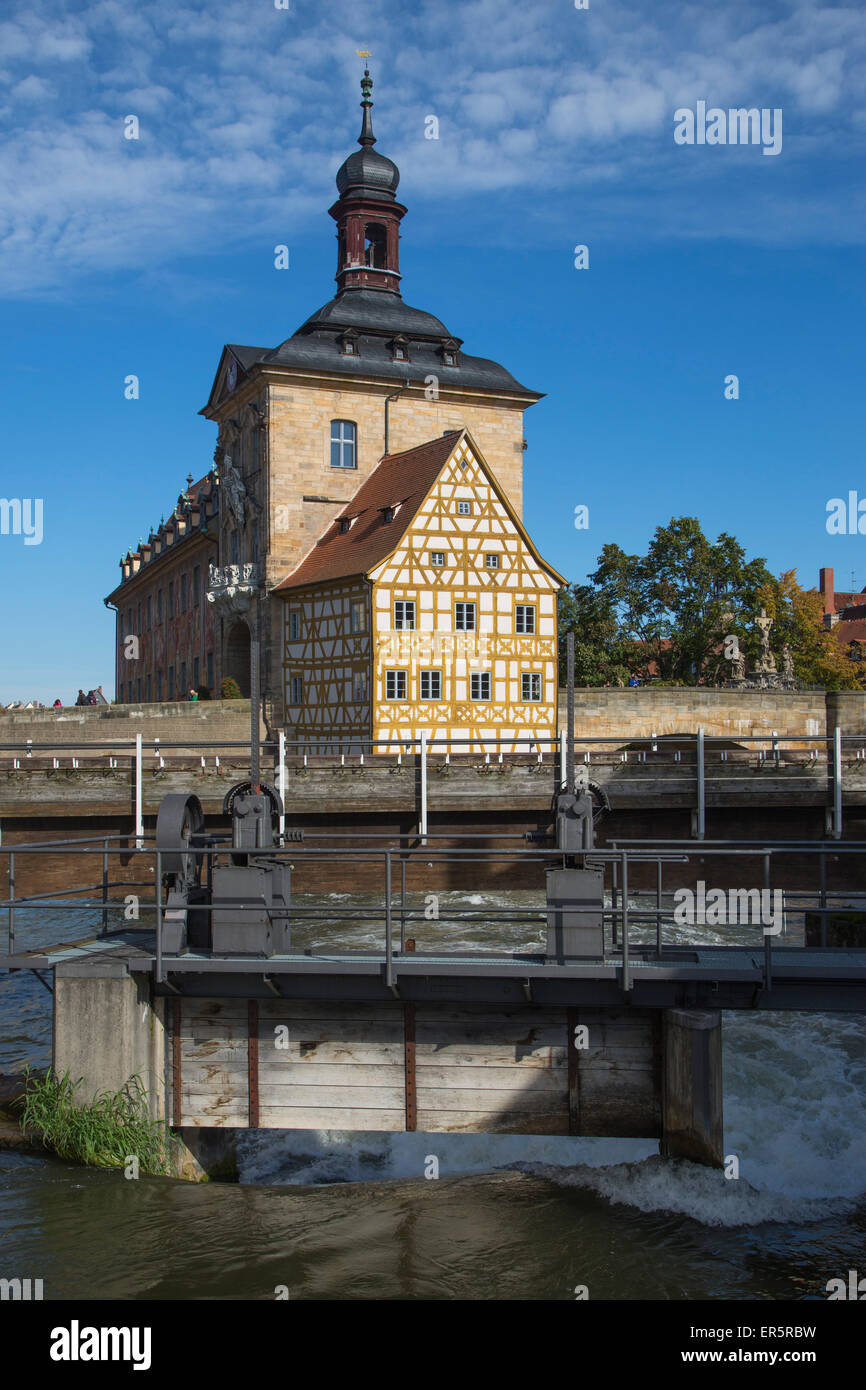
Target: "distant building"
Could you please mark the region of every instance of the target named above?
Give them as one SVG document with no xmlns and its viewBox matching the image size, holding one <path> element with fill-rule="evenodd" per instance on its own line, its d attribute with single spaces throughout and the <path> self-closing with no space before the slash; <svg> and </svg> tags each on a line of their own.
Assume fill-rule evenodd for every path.
<svg viewBox="0 0 866 1390">
<path fill-rule="evenodd" d="M 866 589 L 859 592 L 837 591 L 834 586 L 834 569 L 822 568 L 819 572 L 819 590 L 823 603 L 825 628 L 831 631 L 853 661 L 861 661 L 866 653 Z"/>
<path fill-rule="evenodd" d="M 220 675 L 215 612 L 206 599 L 209 567 L 218 554 L 219 493 L 214 471 L 194 483 L 191 475 L 171 514 L 147 540 L 121 558 L 122 579 L 104 602 L 116 609 L 116 702 L 137 703 L 185 699 L 191 687 L 204 687 L 217 697 Z"/>
</svg>

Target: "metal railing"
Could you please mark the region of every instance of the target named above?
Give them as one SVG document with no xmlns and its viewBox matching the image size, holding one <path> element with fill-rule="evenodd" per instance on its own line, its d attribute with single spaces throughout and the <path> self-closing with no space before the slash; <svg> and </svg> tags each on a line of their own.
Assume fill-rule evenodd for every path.
<svg viewBox="0 0 866 1390">
<path fill-rule="evenodd" d="M 272 774 L 285 806 L 289 771 L 333 766 L 362 768 L 369 757 L 372 766 L 400 767 L 410 760 L 420 768 L 420 823 L 425 834 L 428 822 L 428 775 L 431 759 L 440 758 L 439 769 L 483 760 L 481 767 L 548 766 L 555 790 L 566 785 L 569 757 L 602 787 L 640 788 L 658 772 L 666 787 L 690 797 L 695 840 L 705 839 L 707 802 L 726 793 L 736 797 L 759 779 L 765 791 L 769 782 L 778 793 L 804 790 L 825 800 L 828 831 L 837 840 L 843 834 L 843 789 L 847 778 L 852 788 L 861 786 L 866 800 L 866 734 L 843 735 L 838 726 L 831 735 L 780 735 L 775 732 L 734 736 L 708 735 L 701 729 L 691 735 L 576 736 L 570 746 L 564 729 L 556 736 L 527 735 L 507 738 L 461 739 L 426 732 L 400 739 L 344 738 L 290 739 L 284 731 L 258 745 L 261 758 L 272 757 Z M 170 759 L 176 768 L 231 777 L 249 768 L 249 743 L 236 741 L 144 740 L 140 733 L 135 739 L 86 743 L 0 743 L 0 765 L 14 772 L 25 768 L 55 771 L 114 769 L 127 760 L 134 789 L 134 829 L 138 843 L 144 835 L 143 798 L 145 772 L 164 769 Z M 235 761 L 231 758 L 237 749 L 244 755 Z M 852 777 L 862 768 L 863 778 Z"/>
<path fill-rule="evenodd" d="M 866 891 L 827 888 L 827 862 L 866 853 L 866 843 L 784 843 L 704 842 L 699 850 L 689 842 L 632 842 L 577 853 L 576 862 L 603 869 L 606 888 L 604 906 L 571 909 L 601 917 L 603 927 L 600 965 L 614 965 L 625 993 L 632 991 L 634 962 L 708 946 L 706 941 L 682 936 L 681 926 L 716 927 L 707 917 L 684 923 L 677 918 L 677 899 L 688 889 L 663 885 L 665 865 L 678 865 L 682 882 L 690 876 L 681 868 L 695 861 L 730 860 L 760 860 L 761 869 L 752 888 L 723 889 L 748 896 L 751 915 L 726 925 L 760 927 L 763 944 L 763 989 L 772 988 L 774 939 L 786 933 L 791 913 L 809 913 L 821 918 L 821 949 L 827 949 L 827 917 L 865 919 Z M 16 912 L 91 910 L 100 926 L 96 941 L 142 932 L 142 946 L 153 951 L 157 981 L 166 979 L 162 852 L 151 846 L 113 845 L 114 836 L 0 847 L 8 862 L 8 895 L 0 903 L 7 915 L 7 969 L 29 968 L 16 940 Z M 292 928 L 327 923 L 334 928 L 334 942 L 322 954 L 340 952 L 339 929 L 343 922 L 382 924 L 382 950 L 359 953 L 382 964 L 386 985 L 393 986 L 401 958 L 409 952 L 407 929 L 431 931 L 425 905 L 410 905 L 406 870 L 421 866 L 538 865 L 540 890 L 543 870 L 567 864 L 561 850 L 519 844 L 503 848 L 454 847 L 453 836 L 428 836 L 426 845 L 382 845 L 399 837 L 386 834 L 365 836 L 374 843 L 340 847 L 343 840 L 357 837 L 323 832 L 315 837 L 330 842 L 319 848 L 293 843 L 255 852 L 257 859 L 289 860 L 294 870 L 304 865 L 340 869 L 364 864 L 378 867 L 381 893 L 356 894 L 353 903 L 322 905 L 292 901 L 289 913 Z M 21 857 L 59 854 L 101 858 L 102 880 L 78 888 L 24 895 L 16 892 L 16 863 Z M 438 934 L 446 924 L 468 928 L 490 919 L 540 932 L 549 921 L 549 906 L 542 897 L 537 907 L 447 906 L 434 918 Z M 783 889 L 783 922 L 765 922 L 760 893 L 773 894 L 773 865 L 785 857 L 818 861 L 819 877 L 815 889 Z M 511 954 L 516 963 L 531 961 L 555 972 L 567 969 L 539 948 L 539 953 L 447 949 L 440 940 L 428 942 L 436 957 L 474 963 Z M 118 888 L 147 889 L 147 895 L 135 895 L 139 916 L 151 919 L 139 927 L 110 927 L 111 912 L 123 908 L 129 899 L 110 896 Z M 147 878 L 112 879 L 110 869 L 111 856 L 125 857 L 128 862 L 153 861 L 155 884 Z M 233 851 L 229 836 L 211 835 L 206 846 L 188 851 L 212 865 Z M 193 905 L 197 912 L 252 909 L 270 911 L 265 900 L 253 897 L 243 902 L 218 900 Z M 196 949 L 195 963 L 203 972 L 230 970 L 233 960 Z M 469 835 L 467 841 L 523 840 L 520 836 Z M 43 944 L 34 953 L 41 962 L 52 947 Z M 429 900 L 429 884 L 411 890 Z M 654 869 L 654 883 L 644 887 L 640 880 Z M 99 898 L 59 896 L 97 891 Z M 751 911 L 755 892 L 759 895 L 758 918 Z M 721 948 L 740 952 L 749 947 L 737 943 Z M 676 940 L 665 939 L 667 929 L 678 928 Z M 399 889 L 394 888 L 394 866 L 399 864 Z M 372 903 L 357 900 L 372 895 Z"/>
</svg>

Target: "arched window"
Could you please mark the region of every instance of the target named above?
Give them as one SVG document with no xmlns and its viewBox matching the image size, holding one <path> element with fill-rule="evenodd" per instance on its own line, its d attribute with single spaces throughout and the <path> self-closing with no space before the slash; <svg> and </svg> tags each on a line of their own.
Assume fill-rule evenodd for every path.
<svg viewBox="0 0 866 1390">
<path fill-rule="evenodd" d="M 356 458 L 357 428 L 355 422 L 344 420 L 332 420 L 331 424 L 330 445 L 330 458 L 331 466 L 337 468 L 356 468 Z"/>
<path fill-rule="evenodd" d="M 368 267 L 379 268 L 385 268 L 386 262 L 386 252 L 387 236 L 385 227 L 381 224 L 372 223 L 365 226 L 365 263 Z"/>
</svg>

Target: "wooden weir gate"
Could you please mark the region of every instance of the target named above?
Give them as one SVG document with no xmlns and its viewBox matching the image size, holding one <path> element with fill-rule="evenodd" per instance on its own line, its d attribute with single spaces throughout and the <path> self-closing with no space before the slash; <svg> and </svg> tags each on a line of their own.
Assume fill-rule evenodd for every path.
<svg viewBox="0 0 866 1390">
<path fill-rule="evenodd" d="M 379 1003 L 177 998 L 171 1000 L 170 1115 L 175 1126 L 535 1134 L 635 1135 L 661 1138 L 661 1014 L 651 1010 L 620 1011 L 402 1003 Z M 586 1029 L 587 1047 L 576 1046 L 580 1026 Z"/>
<path fill-rule="evenodd" d="M 442 948 L 442 920 L 416 951 L 405 929 L 425 932 L 424 913 L 406 898 L 402 860 L 411 859 L 420 872 L 409 891 L 423 891 L 425 868 L 441 854 L 431 836 L 412 848 L 364 850 L 385 866 L 385 894 L 372 912 L 368 902 L 359 916 L 376 919 L 378 946 L 348 951 L 340 943 L 340 917 L 357 913 L 355 905 L 323 909 L 294 897 L 287 911 L 300 941 L 306 920 L 334 946 L 302 950 L 293 938 L 268 955 L 210 949 L 191 939 L 180 949 L 168 950 L 178 915 L 162 900 L 160 851 L 146 842 L 137 850 L 79 846 L 103 864 L 112 853 L 135 859 L 133 882 L 157 883 L 155 899 L 140 905 L 155 914 L 156 926 L 118 924 L 124 899 L 69 899 L 69 908 L 91 907 L 103 930 L 88 940 L 27 950 L 22 940 L 25 908 L 58 906 L 58 898 L 8 897 L 9 932 L 0 969 L 54 973 L 54 1070 L 83 1080 L 82 1096 L 117 1090 L 136 1073 L 145 1083 L 153 1115 L 172 1125 L 185 1141 L 185 1175 L 225 1174 L 239 1133 L 251 1129 L 610 1136 L 659 1139 L 663 1153 L 719 1167 L 723 1162 L 721 1013 L 729 1009 L 866 1011 L 866 946 L 857 940 L 866 892 L 834 893 L 825 876 L 828 856 L 864 863 L 864 844 L 800 844 L 644 843 L 575 853 L 598 876 L 615 869 L 613 894 L 597 912 L 599 952 L 560 957 L 551 948 L 551 894 L 532 909 L 487 908 L 482 915 L 533 923 L 530 939 L 546 919 L 549 945 L 536 953 Z M 755 933 L 755 946 L 710 946 L 671 940 L 673 890 L 663 884 L 663 868 L 673 869 L 676 884 L 729 872 L 731 852 L 758 861 L 767 893 L 786 860 L 813 867 L 819 889 L 786 889 L 786 905 L 814 917 L 821 929 L 802 945 L 774 944 L 774 935 Z M 527 846 L 510 852 L 557 874 L 564 857 L 559 851 Z M 294 844 L 266 852 L 285 861 L 335 852 Z M 212 912 L 265 910 L 213 897 Z M 844 913 L 850 938 L 834 946 L 831 928 Z M 391 893 L 391 855 L 401 863 L 400 893 Z M 216 840 L 200 852 L 215 859 L 232 851 Z M 474 909 L 451 914 L 465 936 Z M 54 853 L 47 846 L 16 846 L 14 855 Z M 347 863 L 362 854 L 353 844 Z"/>
</svg>

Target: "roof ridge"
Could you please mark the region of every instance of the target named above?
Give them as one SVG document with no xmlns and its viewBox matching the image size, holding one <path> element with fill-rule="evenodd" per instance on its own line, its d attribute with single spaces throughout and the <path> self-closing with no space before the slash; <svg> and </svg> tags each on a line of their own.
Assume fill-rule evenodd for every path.
<svg viewBox="0 0 866 1390">
<path fill-rule="evenodd" d="M 451 430 L 442 432 L 441 434 L 408 449 L 380 456 L 377 468 L 387 461 L 392 461 L 416 452 L 421 449 L 426 449 L 440 443 L 447 438 L 466 432 L 466 425 Z"/>
</svg>

